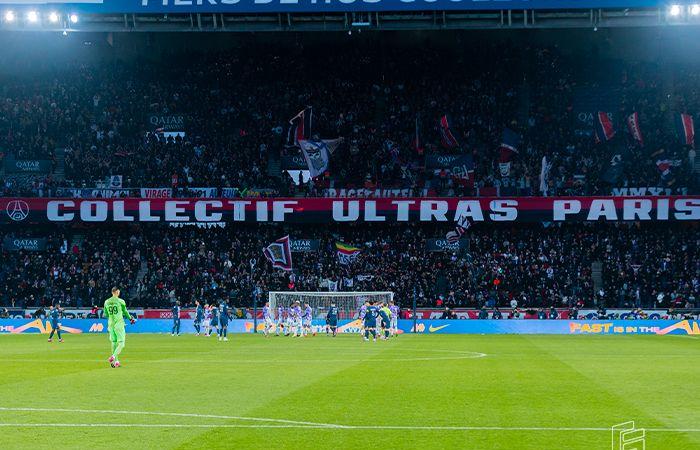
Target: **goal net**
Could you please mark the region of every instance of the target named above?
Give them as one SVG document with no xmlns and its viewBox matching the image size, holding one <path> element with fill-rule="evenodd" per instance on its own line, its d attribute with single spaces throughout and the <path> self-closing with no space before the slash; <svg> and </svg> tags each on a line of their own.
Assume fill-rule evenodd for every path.
<svg viewBox="0 0 700 450">
<path fill-rule="evenodd" d="M 302 306 L 302 311 L 305 303 L 309 304 L 313 310 L 314 318 L 325 318 L 327 312 L 330 305 L 334 303 L 338 306 L 340 314 L 339 319 L 352 319 L 357 318 L 359 308 L 365 302 L 371 300 L 375 302 L 389 302 L 393 300 L 394 292 L 269 292 L 268 297 L 272 310 L 276 315 L 278 306 L 288 307 L 297 300 Z"/>
</svg>

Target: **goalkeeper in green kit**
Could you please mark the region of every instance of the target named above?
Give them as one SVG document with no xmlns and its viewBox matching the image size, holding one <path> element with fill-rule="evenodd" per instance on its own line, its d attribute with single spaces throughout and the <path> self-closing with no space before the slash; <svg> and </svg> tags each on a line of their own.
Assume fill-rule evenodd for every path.
<svg viewBox="0 0 700 450">
<path fill-rule="evenodd" d="M 112 353 L 108 360 L 112 368 L 117 368 L 121 366 L 118 360 L 118 356 L 123 349 L 125 344 L 125 324 L 124 319 L 128 319 L 132 325 L 136 320 L 131 316 L 127 310 L 126 305 L 123 299 L 119 298 L 120 292 L 120 288 L 112 287 L 112 296 L 105 301 L 104 306 L 104 317 L 108 319 L 108 331 L 111 343 Z"/>
</svg>

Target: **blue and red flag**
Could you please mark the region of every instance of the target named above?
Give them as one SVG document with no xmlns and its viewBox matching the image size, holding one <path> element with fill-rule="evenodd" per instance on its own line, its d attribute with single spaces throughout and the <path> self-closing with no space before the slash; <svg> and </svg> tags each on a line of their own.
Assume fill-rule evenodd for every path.
<svg viewBox="0 0 700 450">
<path fill-rule="evenodd" d="M 614 128 L 612 121 L 608 113 L 606 112 L 598 111 L 594 123 L 595 131 L 594 129 L 596 143 L 607 142 L 611 140 L 616 134 Z"/>
<path fill-rule="evenodd" d="M 418 116 L 416 116 L 415 121 L 415 130 L 414 147 L 417 154 L 422 155 L 424 151 L 420 137 L 419 128 L 419 121 Z"/>
<path fill-rule="evenodd" d="M 634 112 L 628 116 L 626 120 L 628 130 L 633 139 L 641 146 L 644 147 L 644 140 L 642 135 L 639 120 L 638 112 Z"/>
<path fill-rule="evenodd" d="M 313 119 L 312 107 L 307 107 L 289 120 L 289 126 L 287 140 L 287 145 L 291 147 L 300 147 L 299 141 L 303 140 L 307 140 L 311 138 L 312 117 Z"/>
<path fill-rule="evenodd" d="M 681 113 L 676 121 L 676 125 L 681 144 L 690 146 L 694 148 L 694 124 L 693 117 L 688 114 Z"/>
<path fill-rule="evenodd" d="M 451 130 L 451 123 L 447 115 L 443 115 L 438 122 L 438 130 L 440 134 L 441 143 L 445 148 L 452 149 L 460 146 L 456 138 L 453 134 Z"/>
<path fill-rule="evenodd" d="M 501 143 L 499 149 L 499 167 L 501 175 L 505 177 L 510 175 L 511 160 L 513 159 L 514 155 L 518 153 L 518 147 L 520 143 L 520 135 L 511 129 L 506 127 L 503 131 Z"/>
</svg>

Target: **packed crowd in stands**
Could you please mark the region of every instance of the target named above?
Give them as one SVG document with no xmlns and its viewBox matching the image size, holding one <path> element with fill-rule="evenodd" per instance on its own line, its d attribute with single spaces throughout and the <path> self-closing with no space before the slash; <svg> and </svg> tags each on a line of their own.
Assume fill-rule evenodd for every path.
<svg viewBox="0 0 700 450">
<path fill-rule="evenodd" d="M 579 307 L 664 308 L 700 307 L 700 244 L 696 227 L 689 225 L 621 225 L 600 224 L 552 226 L 543 233 L 542 225 L 516 226 L 476 226 L 469 230 L 468 249 L 455 252 L 427 252 L 425 238 L 438 237 L 445 230 L 433 225 L 369 225 L 294 228 L 270 227 L 216 229 L 144 227 L 105 229 L 93 228 L 50 233 L 48 247 L 45 252 L 3 251 L 0 266 L 0 306 L 18 307 L 45 306 L 57 302 L 70 307 L 85 307 L 102 302 L 113 285 L 123 286 L 124 296 L 132 307 L 169 307 L 177 300 L 187 306 L 199 299 L 209 301 L 227 298 L 235 306 L 250 306 L 255 292 L 264 297 L 269 290 L 324 291 L 391 290 L 404 308 L 412 303 L 415 294 L 419 306 L 442 307 L 511 307 L 514 300 L 519 308 Z M 272 268 L 261 252 L 264 246 L 286 232 L 294 238 L 321 239 L 318 252 L 293 252 L 293 273 Z M 339 240 L 362 248 L 356 263 L 340 265 L 334 245 Z M 602 262 L 603 286 L 595 290 L 592 269 L 593 262 Z"/>
<path fill-rule="evenodd" d="M 268 189 L 272 195 L 320 195 L 324 187 L 429 189 L 433 195 L 472 195 L 477 188 L 496 188 L 507 195 L 540 195 L 539 175 L 544 154 L 552 165 L 547 195 L 609 194 L 612 186 L 665 186 L 650 153 L 664 147 L 681 163 L 674 170 L 674 187 L 697 188 L 697 177 L 691 174 L 695 151 L 677 144 L 672 125 L 672 112 L 682 111 L 697 115 L 700 111 L 699 78 L 679 68 L 619 61 L 586 61 L 586 66 L 553 47 L 536 47 L 499 42 L 468 47 L 414 49 L 410 52 L 387 52 L 351 44 L 331 52 L 314 52 L 300 45 L 294 48 L 254 48 L 183 55 L 161 61 L 69 63 L 55 69 L 19 77 L 4 76 L 0 85 L 0 158 L 51 160 L 53 173 L 33 176 L 0 175 L 0 195 L 56 196 L 60 187 L 89 187 L 111 175 L 123 175 L 123 187 L 226 187 Z M 621 97 L 613 112 L 619 137 L 616 145 L 628 145 L 622 118 L 638 110 L 646 146 L 631 153 L 620 178 L 612 185 L 600 179 L 613 153 L 609 145 L 594 145 L 590 126 L 581 126 L 576 115 L 576 93 L 587 87 L 593 89 L 602 86 Z M 288 119 L 308 104 L 314 106 L 313 132 L 321 137 L 346 139 L 331 158 L 330 171 L 311 183 L 297 187 L 289 176 L 268 176 L 268 161 L 300 152 L 285 146 Z M 473 184 L 444 171 L 436 173 L 423 169 L 425 154 L 472 153 L 475 167 Z M 146 118 L 150 115 L 184 114 L 186 138 L 156 139 Z M 498 153 L 502 130 L 507 125 L 523 136 L 509 176 L 499 174 Z M 434 123 L 441 114 L 448 114 L 460 146 L 456 149 L 443 149 Z M 55 148 L 66 148 L 64 164 L 60 164 Z M 417 121 L 421 145 L 415 147 Z M 64 168 L 61 176 L 54 175 L 59 164 Z"/>
</svg>

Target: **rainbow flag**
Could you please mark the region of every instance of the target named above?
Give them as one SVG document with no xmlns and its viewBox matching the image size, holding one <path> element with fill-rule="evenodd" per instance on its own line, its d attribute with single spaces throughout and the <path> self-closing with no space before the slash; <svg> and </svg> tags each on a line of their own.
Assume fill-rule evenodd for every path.
<svg viewBox="0 0 700 450">
<path fill-rule="evenodd" d="M 347 265 L 355 261 L 360 253 L 362 249 L 345 244 L 341 242 L 336 242 L 335 247 L 336 245 L 338 259 L 340 264 Z"/>
</svg>

